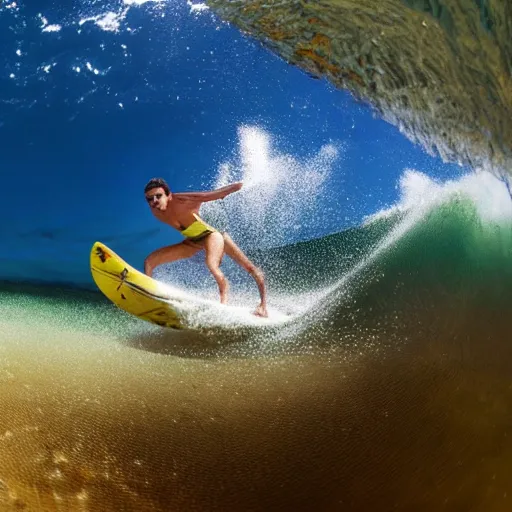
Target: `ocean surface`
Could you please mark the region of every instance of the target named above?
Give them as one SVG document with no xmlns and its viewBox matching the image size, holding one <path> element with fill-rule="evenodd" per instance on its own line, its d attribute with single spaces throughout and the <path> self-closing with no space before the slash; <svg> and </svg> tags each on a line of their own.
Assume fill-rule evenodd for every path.
<svg viewBox="0 0 512 512">
<path fill-rule="evenodd" d="M 269 84 L 261 73 L 261 82 L 211 93 L 219 105 L 209 111 L 204 97 L 198 106 L 193 98 L 181 110 L 175 98 L 186 96 L 187 66 L 198 67 L 180 57 L 190 39 L 177 32 L 225 38 L 204 44 L 204 56 L 220 47 L 274 77 L 279 76 L 284 95 L 326 94 L 335 104 L 342 93 L 292 71 L 249 41 L 233 43 L 238 32 L 220 25 L 206 8 L 183 2 L 179 8 L 161 2 L 126 2 L 98 10 L 94 2 L 65 12 L 10 3 L 0 9 L 0 24 L 11 31 L 13 70 L 3 79 L 23 81 L 3 97 L 2 190 L 6 191 L 0 249 L 0 510 L 78 511 L 132 510 L 510 511 L 512 492 L 512 201 L 507 185 L 485 170 L 469 171 L 428 161 L 387 132 L 361 106 L 352 106 L 337 134 L 325 137 L 336 126 L 324 96 L 310 107 L 315 113 L 270 114 L 283 100 L 256 91 Z M 151 326 L 119 310 L 96 290 L 87 266 L 90 248 L 96 239 L 106 243 L 139 269 L 145 254 L 165 241 L 180 241 L 153 221 L 140 194 L 145 181 L 158 173 L 170 176 L 181 189 L 216 187 L 242 179 L 244 188 L 222 202 L 203 207 L 203 216 L 218 227 L 229 231 L 267 275 L 270 309 L 288 314 L 287 322 L 258 327 L 231 317 L 228 309 L 198 320 L 196 329 L 184 333 Z M 155 278 L 211 300 L 218 296 L 201 256 L 158 268 Z M 184 47 L 169 58 L 162 49 L 152 71 L 166 70 L 166 78 L 140 73 L 148 70 L 139 49 L 138 60 L 117 68 L 126 38 L 159 34 L 158 48 Z M 257 305 L 255 284 L 228 260 L 223 267 L 232 287 L 231 305 Z M 101 44 L 120 53 L 108 56 L 114 73 L 109 83 L 91 83 L 100 74 Z M 40 68 L 41 80 L 28 71 L 45 65 L 68 70 L 59 78 Z M 227 68 L 227 55 L 207 64 L 212 76 Z M 17 64 L 15 48 L 31 56 L 37 64 Z M 176 18 L 167 47 L 161 24 Z M 135 106 L 138 90 L 151 87 L 143 106 Z M 202 154 L 199 134 L 213 129 Z M 163 83 L 174 75 L 171 93 L 162 95 Z M 78 31 L 95 26 L 80 44 Z M 35 37 L 55 37 L 50 48 Z M 396 152 L 393 175 L 387 157 Z M 79 86 L 75 75 L 91 73 Z M 233 108 L 224 124 L 219 113 Z"/>
</svg>

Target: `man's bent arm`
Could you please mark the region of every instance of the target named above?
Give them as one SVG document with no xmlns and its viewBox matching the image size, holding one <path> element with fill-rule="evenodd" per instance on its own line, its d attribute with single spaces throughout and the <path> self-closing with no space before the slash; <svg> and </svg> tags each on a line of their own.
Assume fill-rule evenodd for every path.
<svg viewBox="0 0 512 512">
<path fill-rule="evenodd" d="M 228 195 L 237 191 L 242 188 L 242 183 L 238 182 L 218 189 L 213 191 L 203 192 L 179 193 L 172 194 L 174 198 L 182 200 L 198 202 L 205 202 L 217 200 L 222 199 Z"/>
</svg>

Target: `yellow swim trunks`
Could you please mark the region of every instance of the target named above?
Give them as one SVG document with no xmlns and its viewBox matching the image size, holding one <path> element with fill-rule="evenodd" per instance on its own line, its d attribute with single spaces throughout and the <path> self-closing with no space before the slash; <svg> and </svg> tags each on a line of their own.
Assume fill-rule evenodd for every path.
<svg viewBox="0 0 512 512">
<path fill-rule="evenodd" d="M 191 241 L 196 242 L 201 240 L 205 238 L 209 235 L 217 231 L 216 229 L 206 223 L 196 215 L 194 214 L 196 221 L 183 230 L 182 229 L 181 234 Z"/>
</svg>

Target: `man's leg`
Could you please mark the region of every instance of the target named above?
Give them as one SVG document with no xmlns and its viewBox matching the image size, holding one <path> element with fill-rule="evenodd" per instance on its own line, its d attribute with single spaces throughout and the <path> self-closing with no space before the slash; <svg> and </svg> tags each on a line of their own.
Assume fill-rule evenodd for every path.
<svg viewBox="0 0 512 512">
<path fill-rule="evenodd" d="M 204 241 L 204 246 L 206 254 L 206 265 L 214 277 L 218 285 L 220 294 L 220 301 L 222 304 L 226 304 L 227 300 L 229 285 L 224 275 L 220 269 L 220 265 L 224 251 L 224 239 L 221 233 L 216 232 L 209 235 Z"/>
<path fill-rule="evenodd" d="M 203 248 L 191 245 L 183 242 L 169 246 L 163 247 L 151 253 L 145 260 L 144 267 L 145 274 L 151 277 L 153 272 L 154 268 L 162 264 L 190 257 Z"/>
<path fill-rule="evenodd" d="M 266 293 L 264 275 L 262 271 L 253 264 L 243 252 L 235 243 L 226 232 L 223 236 L 224 240 L 224 252 L 230 257 L 250 274 L 256 281 L 260 294 L 261 302 L 255 312 L 256 315 L 266 317 L 268 316 L 266 302 Z"/>
</svg>

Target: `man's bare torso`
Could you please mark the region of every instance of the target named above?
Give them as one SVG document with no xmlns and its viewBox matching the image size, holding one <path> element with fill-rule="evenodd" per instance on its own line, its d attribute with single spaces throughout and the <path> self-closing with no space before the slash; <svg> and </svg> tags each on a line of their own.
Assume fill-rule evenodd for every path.
<svg viewBox="0 0 512 512">
<path fill-rule="evenodd" d="M 163 222 L 180 231 L 182 231 L 196 221 L 194 215 L 199 215 L 199 213 L 201 202 L 183 198 L 178 194 L 173 194 L 172 199 L 168 204 L 166 210 L 162 211 L 154 209 L 152 211 L 156 218 Z"/>
<path fill-rule="evenodd" d="M 213 201 L 224 198 L 228 195 L 241 189 L 243 184 L 241 182 L 232 184 L 213 191 L 203 192 L 171 193 L 166 203 L 166 207 L 162 208 L 150 198 L 153 206 L 152 211 L 156 218 L 181 232 L 197 220 L 195 215 L 199 215 L 199 209 L 204 202 Z"/>
</svg>

